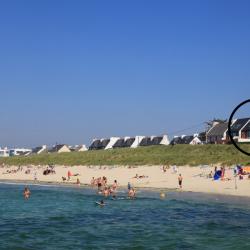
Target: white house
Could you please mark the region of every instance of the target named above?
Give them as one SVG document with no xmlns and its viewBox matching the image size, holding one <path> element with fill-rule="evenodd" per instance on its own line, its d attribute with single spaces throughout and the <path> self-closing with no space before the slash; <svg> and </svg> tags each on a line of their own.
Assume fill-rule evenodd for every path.
<svg viewBox="0 0 250 250">
<path fill-rule="evenodd" d="M 59 145 L 54 145 L 49 151 L 49 153 L 56 153 L 54 152 L 58 153 L 62 153 L 71 152 L 69 148 L 66 144 L 61 144 Z"/>
<path fill-rule="evenodd" d="M 2 148 L 4 149 L 0 148 L 0 157 L 9 157 L 10 155 L 10 153 L 8 149 L 6 148 Z"/>
<path fill-rule="evenodd" d="M 73 146 L 69 146 L 70 151 L 75 152 L 83 152 L 88 150 L 86 146 L 87 145 L 77 145 Z"/>
<path fill-rule="evenodd" d="M 108 143 L 105 147 L 104 149 L 107 150 L 108 149 L 112 149 L 115 144 L 120 138 L 118 137 L 111 137 L 110 139 L 109 137 L 109 142 Z"/>
<path fill-rule="evenodd" d="M 145 136 L 135 136 L 134 139 L 134 141 L 130 147 L 133 148 L 137 148 L 138 147 Z"/>
<path fill-rule="evenodd" d="M 240 129 L 239 134 L 238 142 L 250 142 L 250 118 L 245 125 Z"/>
<path fill-rule="evenodd" d="M 161 136 L 151 136 L 151 145 L 169 145 L 169 143 L 170 143 L 167 135 L 163 135 Z"/>
<path fill-rule="evenodd" d="M 45 145 L 41 146 L 40 146 L 33 149 L 32 152 L 34 154 L 39 154 L 47 152 L 47 146 Z"/>
<path fill-rule="evenodd" d="M 33 149 L 19 148 L 12 148 L 14 149 L 10 149 L 9 152 L 10 152 L 9 155 L 12 156 L 19 156 L 23 155 L 21 156 L 26 156 L 30 154 L 31 154 L 32 150 Z"/>
<path fill-rule="evenodd" d="M 202 142 L 199 137 L 199 134 L 195 134 L 194 133 L 193 138 L 189 144 L 194 145 L 202 144 Z"/>
<path fill-rule="evenodd" d="M 86 146 L 87 145 L 80 145 L 77 147 L 76 148 L 78 152 L 83 152 L 88 150 Z"/>
</svg>

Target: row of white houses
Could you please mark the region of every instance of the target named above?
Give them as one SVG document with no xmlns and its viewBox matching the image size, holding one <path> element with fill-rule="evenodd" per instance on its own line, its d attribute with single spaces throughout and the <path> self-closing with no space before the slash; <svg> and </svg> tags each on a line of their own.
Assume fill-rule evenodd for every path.
<svg viewBox="0 0 250 250">
<path fill-rule="evenodd" d="M 164 145 L 169 145 L 169 140 L 167 135 L 163 135 L 161 136 L 144 136 L 126 137 L 122 138 L 118 137 L 113 137 L 106 139 L 94 139 L 91 145 L 90 144 L 89 150 L 94 150 L 105 149 L 103 150 L 118 148 L 136 148 L 140 146 Z"/>
<path fill-rule="evenodd" d="M 146 136 L 124 137 L 115 137 L 99 139 L 94 139 L 91 144 L 88 148 L 84 145 L 69 146 L 65 144 L 61 144 L 53 145 L 50 149 L 45 145 L 30 149 L 21 148 L 15 149 L 0 148 L 0 157 L 17 156 L 21 155 L 26 156 L 31 154 L 52 153 L 56 153 L 77 152 L 85 151 L 90 150 L 101 150 L 101 149 L 105 150 L 119 148 L 136 148 L 140 146 L 163 145 L 169 145 L 169 140 L 167 135 L 163 135 L 161 136 Z"/>
</svg>

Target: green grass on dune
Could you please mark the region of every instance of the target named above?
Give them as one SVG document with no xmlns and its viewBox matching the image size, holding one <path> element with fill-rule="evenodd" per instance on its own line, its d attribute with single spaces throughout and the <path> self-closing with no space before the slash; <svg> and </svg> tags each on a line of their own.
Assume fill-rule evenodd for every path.
<svg viewBox="0 0 250 250">
<path fill-rule="evenodd" d="M 189 165 L 193 166 L 203 164 L 213 164 L 220 163 L 229 165 L 238 164 L 236 163 L 246 164 L 250 163 L 250 158 L 236 150 L 233 145 L 177 145 L 173 146 L 159 146 L 141 147 L 134 149 L 129 148 L 106 150 L 80 152 L 43 154 L 37 155 L 23 156 L 3 158 L 0 158 L 0 164 L 3 163 L 11 165 L 21 165 L 32 164 L 37 165 L 54 164 L 67 165 L 71 166 L 76 165 L 159 165 L 163 164 L 178 165 Z M 241 145 L 246 151 L 250 152 L 250 145 Z"/>
</svg>

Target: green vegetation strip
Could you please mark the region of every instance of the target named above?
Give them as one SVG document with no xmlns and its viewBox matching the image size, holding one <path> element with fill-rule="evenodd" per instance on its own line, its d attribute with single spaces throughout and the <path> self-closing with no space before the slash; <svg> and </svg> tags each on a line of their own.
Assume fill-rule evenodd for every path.
<svg viewBox="0 0 250 250">
<path fill-rule="evenodd" d="M 165 164 L 182 166 L 180 165 L 189 165 L 193 166 L 203 164 L 225 164 L 229 165 L 238 164 L 250 164 L 250 158 L 236 150 L 232 145 L 176 145 L 174 146 L 160 146 L 140 147 L 135 149 L 127 148 L 107 150 L 90 151 L 82 152 L 60 153 L 54 153 L 50 154 L 46 153 L 38 155 L 23 156 L 19 156 L 4 158 L 0 158 L 0 164 L 3 163 L 10 165 L 24 165 L 31 164 L 38 165 L 55 164 L 72 166 L 75 165 L 148 165 L 160 165 Z M 241 145 L 246 151 L 250 152 L 250 144 Z"/>
</svg>

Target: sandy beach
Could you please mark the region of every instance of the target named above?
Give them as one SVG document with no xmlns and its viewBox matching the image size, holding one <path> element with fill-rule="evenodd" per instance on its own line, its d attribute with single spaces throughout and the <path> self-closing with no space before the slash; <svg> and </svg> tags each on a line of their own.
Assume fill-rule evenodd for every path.
<svg viewBox="0 0 250 250">
<path fill-rule="evenodd" d="M 92 177 L 96 178 L 106 176 L 109 184 L 111 185 L 115 179 L 117 180 L 119 187 L 126 187 L 129 181 L 134 188 L 144 188 L 173 189 L 185 191 L 211 193 L 227 195 L 247 196 L 250 197 L 249 186 L 250 188 L 250 180 L 245 175 L 243 180 L 239 180 L 238 176 L 235 183 L 233 172 L 233 168 L 226 167 L 225 178 L 230 180 L 213 180 L 213 178 L 208 178 L 209 173 L 215 169 L 211 166 L 202 166 L 190 167 L 188 166 L 178 167 L 175 172 L 173 167 L 171 167 L 164 172 L 163 170 L 163 166 L 139 166 L 137 167 L 129 166 L 72 166 L 74 167 L 61 166 L 54 166 L 55 173 L 53 174 L 44 175 L 43 173 L 47 168 L 47 166 L 24 166 L 20 167 L 14 166 L 2 166 L 0 169 L 0 180 L 5 181 L 34 181 L 48 183 L 53 183 L 76 184 L 77 179 L 78 177 L 82 185 L 90 185 Z M 178 177 L 180 173 L 183 178 L 182 190 L 178 187 Z M 71 176 L 70 180 L 63 181 L 62 177 L 67 178 L 67 174 L 69 170 L 75 176 Z M 135 178 L 137 174 L 139 178 Z"/>
</svg>

